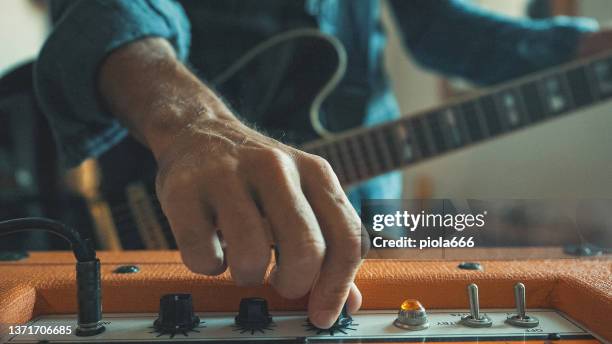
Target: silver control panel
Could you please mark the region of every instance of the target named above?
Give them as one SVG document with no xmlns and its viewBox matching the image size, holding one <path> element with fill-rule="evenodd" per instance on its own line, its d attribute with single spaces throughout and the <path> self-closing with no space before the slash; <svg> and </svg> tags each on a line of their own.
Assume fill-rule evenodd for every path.
<svg viewBox="0 0 612 344">
<path fill-rule="evenodd" d="M 106 314 L 104 318 L 105 333 L 90 337 L 77 337 L 74 333 L 76 322 L 74 315 L 63 315 L 43 316 L 28 323 L 24 329 L 35 328 L 71 327 L 73 334 L 32 334 L 28 332 L 10 335 L 4 339 L 11 343 L 37 343 L 42 340 L 50 342 L 100 342 L 111 343 L 116 342 L 191 341 L 206 342 L 231 341 L 235 342 L 244 340 L 268 342 L 278 340 L 301 342 L 345 340 L 349 339 L 386 342 L 404 339 L 413 341 L 419 338 L 447 338 L 449 342 L 455 340 L 471 341 L 497 338 L 516 339 L 539 338 L 546 339 L 552 335 L 563 338 L 589 338 L 589 333 L 555 310 L 530 309 L 529 314 L 540 320 L 537 326 L 528 328 L 516 326 L 506 320 L 516 314 L 515 310 L 492 310 L 482 309 L 481 313 L 491 320 L 491 327 L 472 327 L 464 325 L 462 320 L 471 313 L 465 310 L 431 310 L 427 312 L 429 325 L 425 329 L 415 330 L 406 329 L 394 325 L 399 313 L 391 310 L 377 311 L 361 311 L 353 315 L 351 324 L 333 331 L 321 330 L 310 327 L 303 312 L 271 312 L 272 324 L 265 329 L 255 331 L 243 329 L 235 324 L 236 313 L 197 313 L 201 323 L 194 330 L 183 333 L 169 334 L 160 334 L 152 326 L 158 314 Z"/>
</svg>

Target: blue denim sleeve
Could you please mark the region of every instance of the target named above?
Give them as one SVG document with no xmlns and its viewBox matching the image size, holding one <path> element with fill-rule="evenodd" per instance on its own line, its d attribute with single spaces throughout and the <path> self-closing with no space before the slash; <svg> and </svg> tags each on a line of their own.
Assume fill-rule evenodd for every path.
<svg viewBox="0 0 612 344">
<path fill-rule="evenodd" d="M 98 156 L 118 142 L 128 134 L 104 107 L 99 98 L 97 87 L 97 71 L 101 62 L 113 50 L 125 44 L 144 37 L 154 36 L 166 38 L 172 43 L 179 57 L 183 60 L 187 58 L 190 40 L 189 22 L 181 6 L 170 0 L 51 0 L 51 10 L 54 26 L 37 59 L 34 74 L 34 82 L 37 101 L 48 119 L 58 144 L 61 155 L 68 166 L 75 166 L 87 157 Z"/>
<path fill-rule="evenodd" d="M 598 25 L 595 20 L 584 18 L 557 17 L 543 20 L 513 18 L 493 13 L 478 7 L 465 0 L 389 0 L 401 31 L 404 43 L 416 61 L 426 67 L 447 75 L 461 77 L 480 84 L 492 84 L 565 62 L 575 56 L 578 42 L 583 33 L 598 30 Z"/>
</svg>

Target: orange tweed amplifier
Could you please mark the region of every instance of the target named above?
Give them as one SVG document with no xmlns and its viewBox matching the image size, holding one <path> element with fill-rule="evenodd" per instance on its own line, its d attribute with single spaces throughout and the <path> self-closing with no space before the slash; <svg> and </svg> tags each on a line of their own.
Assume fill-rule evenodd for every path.
<svg viewBox="0 0 612 344">
<path fill-rule="evenodd" d="M 484 257 L 468 265 L 461 260 L 435 260 L 421 261 L 369 259 L 364 262 L 356 281 L 364 296 L 362 309 L 356 314 L 342 314 L 331 329 L 316 329 L 309 325 L 305 316 L 306 299 L 287 300 L 280 297 L 267 285 L 251 288 L 236 287 L 227 273 L 217 277 L 207 277 L 192 273 L 182 264 L 176 251 L 100 252 L 104 332 L 85 337 L 75 335 L 77 306 L 75 261 L 71 253 L 34 253 L 20 260 L 0 262 L 0 306 L 1 342 L 16 343 L 123 343 L 164 341 L 223 342 L 341 343 L 476 342 L 582 343 L 610 342 L 612 337 L 612 262 L 607 255 L 585 259 L 568 258 L 540 259 L 533 249 L 524 249 L 524 259 L 491 259 L 492 253 L 480 248 L 472 257 Z"/>
</svg>

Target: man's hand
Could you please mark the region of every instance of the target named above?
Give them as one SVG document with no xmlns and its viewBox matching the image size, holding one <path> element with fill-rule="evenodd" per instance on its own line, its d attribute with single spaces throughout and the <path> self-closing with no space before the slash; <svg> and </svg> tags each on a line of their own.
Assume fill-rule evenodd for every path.
<svg viewBox="0 0 612 344">
<path fill-rule="evenodd" d="M 194 272 L 210 275 L 220 274 L 229 266 L 233 279 L 241 286 L 261 283 L 270 261 L 272 242 L 278 247 L 280 258 L 272 272 L 271 283 L 283 297 L 298 298 L 310 292 L 309 317 L 316 326 L 324 328 L 331 326 L 346 299 L 352 312 L 360 308 L 361 296 L 353 281 L 361 260 L 361 223 L 330 166 L 324 159 L 292 148 L 256 132 L 238 121 L 216 95 L 196 78 L 175 58 L 171 46 L 162 39 L 150 38 L 133 43 L 114 52 L 105 60 L 100 72 L 100 93 L 112 112 L 130 128 L 131 132 L 151 149 L 158 162 L 157 193 L 163 209 L 169 220 L 184 262 Z"/>
</svg>

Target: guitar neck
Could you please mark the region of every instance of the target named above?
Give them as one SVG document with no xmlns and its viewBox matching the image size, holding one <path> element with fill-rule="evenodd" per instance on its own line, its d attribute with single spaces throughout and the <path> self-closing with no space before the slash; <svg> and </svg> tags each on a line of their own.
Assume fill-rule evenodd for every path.
<svg viewBox="0 0 612 344">
<path fill-rule="evenodd" d="M 352 130 L 329 139 L 322 139 L 306 144 L 302 149 L 325 158 L 332 166 L 342 184 L 346 186 L 471 145 L 564 115 L 580 108 L 600 102 L 612 96 L 612 51 L 595 57 L 570 63 L 506 83 L 439 107 L 377 126 Z"/>
</svg>

